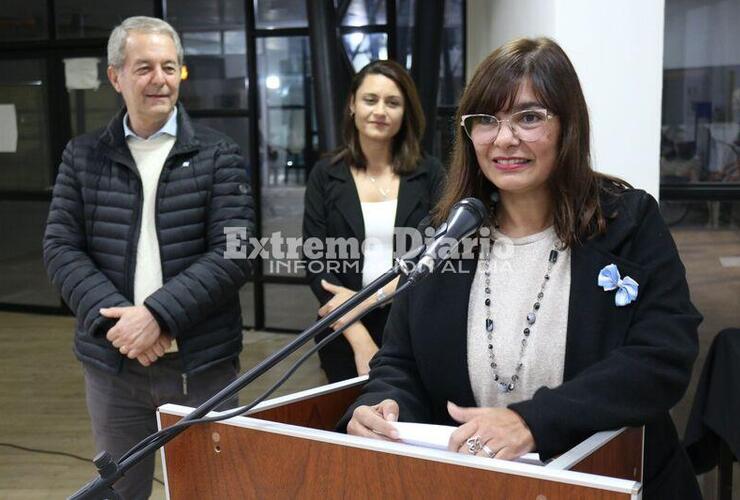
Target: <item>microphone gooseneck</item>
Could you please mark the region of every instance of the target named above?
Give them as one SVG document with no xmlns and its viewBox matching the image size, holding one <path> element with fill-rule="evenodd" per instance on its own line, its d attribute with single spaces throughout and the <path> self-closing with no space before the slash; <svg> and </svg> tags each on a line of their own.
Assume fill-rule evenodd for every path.
<svg viewBox="0 0 740 500">
<path fill-rule="evenodd" d="M 420 258 L 414 269 L 409 275 L 409 281 L 416 281 L 432 273 L 443 263 L 462 240 L 477 231 L 485 219 L 487 214 L 485 206 L 479 199 L 471 197 L 460 201 L 453 206 L 446 222 L 441 225 L 435 233 L 434 240 L 426 249 Z"/>
</svg>

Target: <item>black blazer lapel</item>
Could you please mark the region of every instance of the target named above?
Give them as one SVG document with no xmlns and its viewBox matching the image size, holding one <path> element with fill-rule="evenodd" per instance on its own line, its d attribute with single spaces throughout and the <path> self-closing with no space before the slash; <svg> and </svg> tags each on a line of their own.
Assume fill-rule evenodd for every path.
<svg viewBox="0 0 740 500">
<path fill-rule="evenodd" d="M 399 190 L 395 221 L 395 227 L 408 227 L 408 221 L 415 208 L 422 202 L 422 198 L 425 196 L 425 190 L 428 189 L 421 177 L 427 172 L 422 162 L 414 173 L 406 176 L 401 176 L 399 186 Z"/>
<path fill-rule="evenodd" d="M 365 238 L 364 225 L 361 206 L 359 197 L 355 183 L 348 166 L 344 161 L 332 167 L 329 171 L 331 177 L 341 184 L 337 190 L 337 196 L 335 204 L 336 208 L 347 222 L 354 235 L 362 242 Z"/>
<path fill-rule="evenodd" d="M 598 276 L 601 269 L 610 264 L 616 264 L 622 278 L 630 275 L 641 287 L 645 286 L 646 274 L 640 266 L 617 256 L 610 252 L 601 250 L 591 243 L 586 244 L 573 247 L 571 255 L 571 279 L 565 361 L 564 366 L 564 381 L 569 380 L 586 368 L 606 356 L 609 351 L 623 342 L 632 319 L 636 305 L 639 301 L 639 294 L 635 302 L 619 307 L 615 303 L 615 291 L 604 291 L 598 284 Z"/>
</svg>

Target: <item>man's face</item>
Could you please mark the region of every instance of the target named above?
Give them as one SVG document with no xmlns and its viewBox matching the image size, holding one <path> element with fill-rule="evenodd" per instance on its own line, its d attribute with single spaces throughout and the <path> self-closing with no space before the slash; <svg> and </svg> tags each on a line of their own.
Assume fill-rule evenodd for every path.
<svg viewBox="0 0 740 500">
<path fill-rule="evenodd" d="M 181 74 L 174 42 L 169 35 L 131 32 L 128 36 L 125 47 L 125 57 L 123 68 L 108 67 L 108 76 L 114 88 L 122 95 L 133 124 L 149 126 L 165 122 L 177 101 Z"/>
</svg>

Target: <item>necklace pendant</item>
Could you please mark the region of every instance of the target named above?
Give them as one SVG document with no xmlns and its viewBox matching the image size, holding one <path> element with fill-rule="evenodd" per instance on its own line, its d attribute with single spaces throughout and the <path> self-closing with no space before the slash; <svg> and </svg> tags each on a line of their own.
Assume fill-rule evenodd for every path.
<svg viewBox="0 0 740 500">
<path fill-rule="evenodd" d="M 498 384 L 499 392 L 503 394 L 508 393 L 514 390 L 514 384 L 512 383 L 499 382 Z"/>
<path fill-rule="evenodd" d="M 485 320 L 485 327 L 487 332 L 492 332 L 494 328 L 493 320 L 489 318 Z"/>
</svg>

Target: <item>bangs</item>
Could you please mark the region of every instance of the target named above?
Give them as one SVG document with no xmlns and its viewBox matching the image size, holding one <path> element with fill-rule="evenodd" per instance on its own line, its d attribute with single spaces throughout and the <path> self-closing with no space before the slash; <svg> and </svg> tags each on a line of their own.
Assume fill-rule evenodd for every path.
<svg viewBox="0 0 740 500">
<path fill-rule="evenodd" d="M 469 104 L 468 109 L 464 110 L 464 114 L 469 114 L 480 113 L 493 115 L 500 111 L 505 111 L 511 108 L 515 101 L 522 82 L 526 80 L 525 76 L 522 71 L 517 74 L 502 71 L 481 85 L 480 91 L 474 93 L 474 97 Z"/>
<path fill-rule="evenodd" d="M 494 115 L 498 112 L 507 112 L 513 107 L 523 82 L 529 81 L 533 92 L 538 102 L 547 109 L 556 113 L 559 111 L 552 92 L 548 92 L 546 69 L 537 64 L 537 60 L 529 57 L 527 61 L 517 61 L 504 67 L 499 67 L 493 72 L 493 76 L 484 81 L 471 82 L 470 99 L 461 108 L 461 114 L 487 114 Z"/>
</svg>

